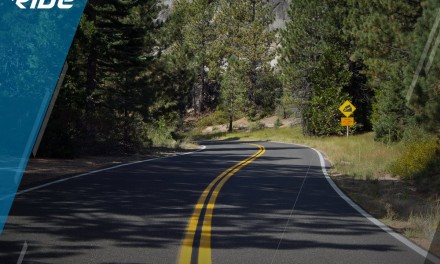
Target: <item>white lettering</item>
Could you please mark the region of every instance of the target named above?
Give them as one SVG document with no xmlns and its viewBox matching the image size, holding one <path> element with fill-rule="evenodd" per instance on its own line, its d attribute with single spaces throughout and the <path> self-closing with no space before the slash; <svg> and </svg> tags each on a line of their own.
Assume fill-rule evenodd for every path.
<svg viewBox="0 0 440 264">
<path fill-rule="evenodd" d="M 26 7 L 22 4 L 27 2 L 30 0 L 17 0 L 16 3 L 17 6 L 22 9 L 26 9 Z"/>
<path fill-rule="evenodd" d="M 59 0 L 58 3 L 58 8 L 63 9 L 69 9 L 74 5 L 72 4 L 64 4 L 67 3 L 71 3 L 75 0 Z"/>
<path fill-rule="evenodd" d="M 38 1 L 39 0 L 32 0 L 31 6 L 30 7 L 31 9 L 35 9 L 37 5 Z"/>
<path fill-rule="evenodd" d="M 50 9 L 54 8 L 56 4 L 59 9 L 69 9 L 73 7 L 73 4 L 74 0 L 32 0 L 32 1 L 29 8 L 31 9 Z M 28 7 L 23 4 L 30 2 L 29 1 L 31 0 L 16 0 L 16 5 L 21 9 L 27 9 Z"/>
<path fill-rule="evenodd" d="M 45 4 L 45 0 L 40 0 L 38 7 L 38 9 L 50 9 L 54 7 L 56 3 L 56 0 L 50 0 L 50 3 L 49 4 Z"/>
</svg>

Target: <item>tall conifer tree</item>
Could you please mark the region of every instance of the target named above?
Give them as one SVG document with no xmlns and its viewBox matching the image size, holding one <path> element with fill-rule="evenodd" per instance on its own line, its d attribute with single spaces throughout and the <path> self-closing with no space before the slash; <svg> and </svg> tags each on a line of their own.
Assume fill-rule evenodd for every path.
<svg viewBox="0 0 440 264">
<path fill-rule="evenodd" d="M 268 88 L 260 85 L 263 81 L 263 76 L 271 74 L 270 62 L 275 58 L 275 49 L 273 46 L 275 42 L 275 31 L 271 30 L 270 26 L 273 22 L 275 17 L 269 1 L 261 0 L 248 0 L 242 1 L 220 0 L 218 10 L 214 18 L 217 38 L 214 44 L 215 50 L 219 58 L 213 62 L 219 66 L 232 56 L 236 58 L 241 62 L 236 65 L 240 65 L 242 71 L 247 79 L 244 83 L 248 83 L 247 92 L 247 108 L 250 115 L 255 115 L 256 104 L 263 89 Z"/>
<path fill-rule="evenodd" d="M 304 132 L 307 134 L 322 135 L 337 134 L 341 133 L 338 107 L 344 100 L 349 99 L 349 95 L 345 91 L 349 84 L 352 74 L 349 69 L 348 50 L 348 45 L 342 34 L 342 26 L 345 9 L 344 4 L 337 0 L 313 1 L 307 1 L 293 0 L 290 5 L 289 16 L 290 20 L 281 34 L 282 38 L 280 51 L 281 57 L 282 77 L 285 89 L 285 96 L 293 96 L 297 108 L 302 112 Z"/>
<path fill-rule="evenodd" d="M 415 23 L 420 14 L 420 8 L 419 1 L 390 0 L 386 1 L 372 0 L 347 0 L 350 11 L 345 24 L 347 33 L 351 38 L 356 51 L 353 55 L 354 59 L 362 61 L 366 66 L 364 72 L 368 78 L 368 83 L 375 91 L 375 102 L 373 110 L 372 121 L 376 139 L 384 141 L 396 141 L 402 138 L 403 131 L 407 123 L 408 111 L 404 97 L 404 89 L 405 68 L 408 63 L 411 43 L 408 38 L 414 28 Z"/>
</svg>

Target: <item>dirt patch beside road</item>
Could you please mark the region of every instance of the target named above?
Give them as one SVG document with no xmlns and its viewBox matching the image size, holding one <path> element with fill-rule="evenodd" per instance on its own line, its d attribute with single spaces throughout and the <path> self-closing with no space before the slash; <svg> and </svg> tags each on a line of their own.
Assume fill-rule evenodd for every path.
<svg viewBox="0 0 440 264">
<path fill-rule="evenodd" d="M 440 201 L 434 201 L 425 197 L 416 191 L 416 186 L 410 181 L 405 181 L 387 176 L 375 179 L 361 179 L 345 175 L 341 175 L 332 170 L 332 178 L 341 189 L 357 203 L 372 215 L 399 233 L 409 238 L 423 248 L 427 250 L 431 249 L 431 253 L 440 256 L 440 252 L 438 248 L 432 246 L 434 228 L 433 223 L 437 223 L 439 218 Z"/>
<path fill-rule="evenodd" d="M 240 119 L 233 122 L 233 126 L 234 130 L 243 131 L 247 131 L 251 130 L 252 124 L 258 123 L 262 124 L 262 128 L 271 128 L 275 127 L 277 120 L 279 120 L 281 127 L 291 127 L 297 125 L 301 123 L 301 119 L 297 118 L 292 118 L 280 119 L 276 116 L 269 116 L 271 117 L 266 117 L 257 121 L 253 122 L 249 121 L 249 119 L 245 117 Z M 223 133 L 228 131 L 228 124 L 221 124 L 223 125 L 209 126 L 203 128 L 202 133 L 204 135 L 219 133 Z"/>
</svg>

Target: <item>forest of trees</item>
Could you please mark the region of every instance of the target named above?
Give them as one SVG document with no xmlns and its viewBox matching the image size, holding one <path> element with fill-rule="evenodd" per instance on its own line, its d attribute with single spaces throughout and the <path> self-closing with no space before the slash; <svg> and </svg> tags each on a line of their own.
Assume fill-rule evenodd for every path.
<svg viewBox="0 0 440 264">
<path fill-rule="evenodd" d="M 227 113 L 232 130 L 232 120 L 243 114 L 254 120 L 279 112 L 285 117 L 296 115 L 302 119 L 303 130 L 306 135 L 341 135 L 339 105 L 347 99 L 357 106 L 355 132 L 374 131 L 375 139 L 387 143 L 401 140 L 405 130 L 413 126 L 423 127 L 427 132 L 440 134 L 440 55 L 436 55 L 440 42 L 440 30 L 436 27 L 440 19 L 440 2 L 433 0 L 313 0 L 307 1 L 291 0 L 286 25 L 280 29 L 273 27 L 275 6 L 272 1 L 258 0 L 175 0 L 170 8 L 155 0 L 89 0 L 67 60 L 69 69 L 43 140 L 40 151 L 41 156 L 72 157 L 82 154 L 128 154 L 142 151 L 154 146 L 154 137 L 175 137 L 183 128 L 186 115 L 200 116 L 217 110 Z"/>
</svg>

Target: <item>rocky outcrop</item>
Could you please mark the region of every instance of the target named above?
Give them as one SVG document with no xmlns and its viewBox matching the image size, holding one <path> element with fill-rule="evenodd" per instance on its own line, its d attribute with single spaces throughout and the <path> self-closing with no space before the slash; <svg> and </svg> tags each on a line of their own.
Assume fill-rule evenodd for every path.
<svg viewBox="0 0 440 264">
<path fill-rule="evenodd" d="M 289 0 L 270 0 L 271 3 L 274 8 L 275 16 L 275 20 L 272 26 L 272 28 L 279 28 L 284 27 L 285 23 L 286 22 L 288 18 L 287 13 L 289 5 Z M 164 20 L 169 16 L 170 12 L 169 8 L 173 6 L 172 5 L 175 0 L 161 0 L 164 5 L 168 6 L 168 10 L 164 10 L 160 13 L 159 19 Z"/>
</svg>

